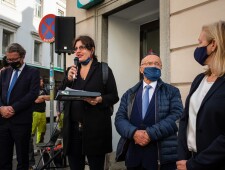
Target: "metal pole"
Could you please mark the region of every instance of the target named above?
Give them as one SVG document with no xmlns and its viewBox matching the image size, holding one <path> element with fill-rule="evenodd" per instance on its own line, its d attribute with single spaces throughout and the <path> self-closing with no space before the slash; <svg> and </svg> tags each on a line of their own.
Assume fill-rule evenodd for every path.
<svg viewBox="0 0 225 170">
<path fill-rule="evenodd" d="M 50 84 L 50 138 L 53 134 L 54 124 L 54 89 L 55 85 L 54 78 L 54 59 L 53 55 L 54 57 L 53 48 L 53 43 L 50 43 L 50 53 L 51 57 L 50 66 L 50 82 L 49 80 Z"/>
<path fill-rule="evenodd" d="M 64 55 L 63 54 L 64 58 L 63 56 L 64 66 L 64 73 L 66 73 L 66 53 L 63 53 Z"/>
</svg>

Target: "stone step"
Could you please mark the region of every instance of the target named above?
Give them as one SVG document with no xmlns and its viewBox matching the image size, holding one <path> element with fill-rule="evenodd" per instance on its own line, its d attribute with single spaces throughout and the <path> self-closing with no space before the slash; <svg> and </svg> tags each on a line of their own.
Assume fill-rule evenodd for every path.
<svg viewBox="0 0 225 170">
<path fill-rule="evenodd" d="M 106 168 L 104 169 L 109 170 L 126 170 L 125 162 L 124 161 L 122 162 L 116 162 L 115 159 L 115 154 L 116 156 L 115 152 L 113 152 L 108 154 L 107 153 L 106 160 Z"/>
</svg>

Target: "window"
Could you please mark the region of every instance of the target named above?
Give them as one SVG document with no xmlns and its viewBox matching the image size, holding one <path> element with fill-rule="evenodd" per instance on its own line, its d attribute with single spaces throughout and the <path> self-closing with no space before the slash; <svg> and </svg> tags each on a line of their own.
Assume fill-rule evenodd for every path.
<svg viewBox="0 0 225 170">
<path fill-rule="evenodd" d="M 140 49 L 141 50 L 140 53 L 141 54 L 140 59 L 146 55 L 148 54 L 149 50 L 151 50 L 157 54 L 160 55 L 159 52 L 160 52 L 159 47 L 159 20 L 158 20 L 147 23 L 143 25 L 141 25 L 140 30 L 140 35 L 141 41 L 140 39 L 141 44 Z"/>
<path fill-rule="evenodd" d="M 5 53 L 7 47 L 11 42 L 11 38 L 13 35 L 13 33 L 3 29 L 3 33 L 2 44 L 2 54 L 6 54 Z"/>
<path fill-rule="evenodd" d="M 141 62 L 142 58 L 150 52 L 150 50 L 154 52 L 159 55 L 160 55 L 160 50 L 159 41 L 160 37 L 159 30 L 159 20 L 155 20 L 155 21 L 150 22 L 143 25 L 141 25 L 140 30 L 140 60 Z M 144 75 L 140 74 L 140 79 L 144 78 L 142 76 Z"/>
<path fill-rule="evenodd" d="M 4 0 L 2 1 L 10 4 L 15 5 L 15 0 Z"/>
<path fill-rule="evenodd" d="M 7 46 L 11 43 L 15 41 L 14 39 L 16 32 L 19 27 L 20 26 L 16 24 L 6 20 L 2 19 L 0 19 L 0 57 L 5 55 L 5 51 Z"/>
<path fill-rule="evenodd" d="M 42 16 L 42 0 L 36 0 L 35 7 L 35 16 L 39 18 L 43 17 Z"/>
<path fill-rule="evenodd" d="M 37 63 L 41 63 L 41 42 L 35 40 L 34 43 L 34 62 Z"/>
<path fill-rule="evenodd" d="M 64 16 L 64 11 L 63 11 L 59 9 L 58 10 L 58 16 Z"/>
</svg>

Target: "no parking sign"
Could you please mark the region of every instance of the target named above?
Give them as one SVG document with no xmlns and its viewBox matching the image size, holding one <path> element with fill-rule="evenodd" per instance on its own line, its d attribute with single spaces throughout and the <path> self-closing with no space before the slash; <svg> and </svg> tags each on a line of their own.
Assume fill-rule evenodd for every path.
<svg viewBox="0 0 225 170">
<path fill-rule="evenodd" d="M 44 42 L 51 43 L 55 41 L 55 15 L 53 14 L 49 14 L 45 16 L 44 16 L 41 21 L 39 25 L 39 35 L 40 37 Z"/>
</svg>

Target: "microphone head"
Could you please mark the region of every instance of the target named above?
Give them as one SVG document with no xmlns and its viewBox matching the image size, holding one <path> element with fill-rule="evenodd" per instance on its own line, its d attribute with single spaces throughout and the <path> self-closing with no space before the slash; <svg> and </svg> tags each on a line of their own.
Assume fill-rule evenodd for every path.
<svg viewBox="0 0 225 170">
<path fill-rule="evenodd" d="M 79 62 L 79 58 L 77 57 L 75 57 L 74 60 L 74 65 L 77 66 Z"/>
</svg>

